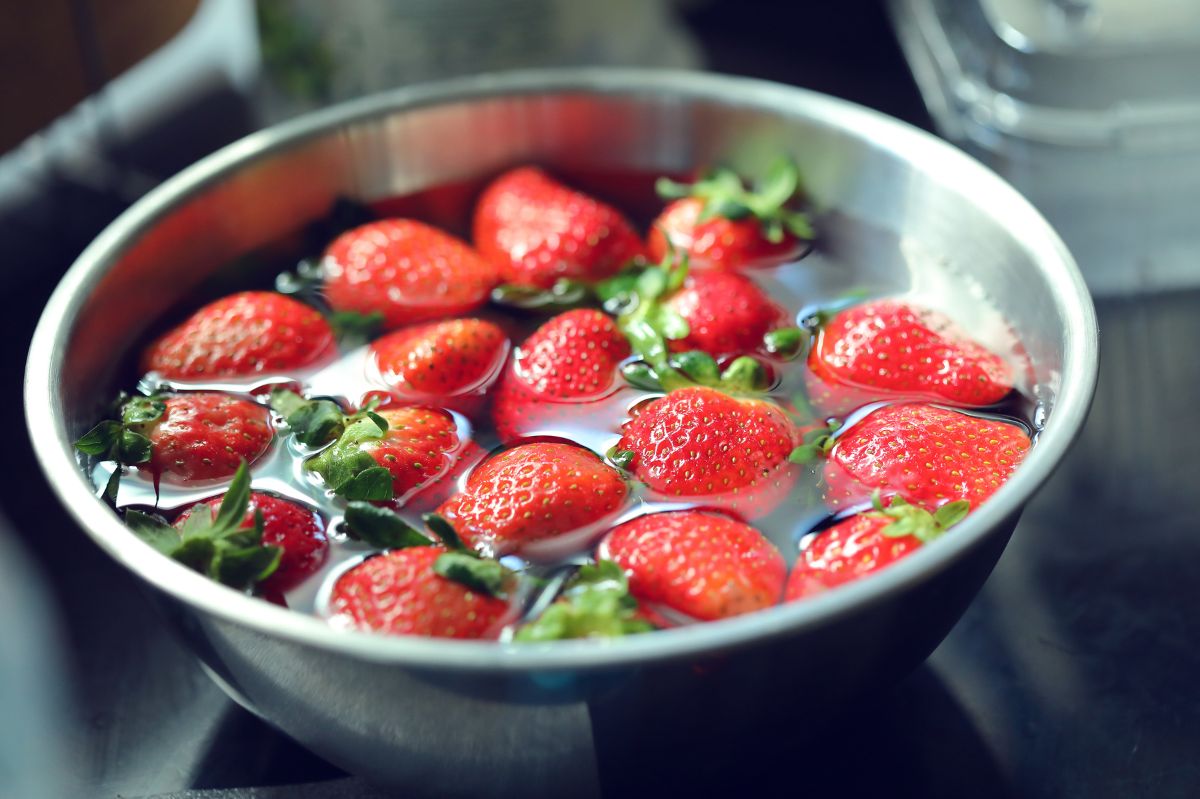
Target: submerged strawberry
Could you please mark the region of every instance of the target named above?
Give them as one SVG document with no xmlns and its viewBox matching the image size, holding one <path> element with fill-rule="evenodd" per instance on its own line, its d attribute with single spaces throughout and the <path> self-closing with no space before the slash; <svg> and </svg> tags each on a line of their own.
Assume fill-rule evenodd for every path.
<svg viewBox="0 0 1200 799">
<path fill-rule="evenodd" d="M 262 545 L 277 547 L 282 551 L 277 569 L 258 585 L 263 592 L 277 594 L 289 590 L 317 571 L 324 562 L 328 552 L 328 540 L 323 519 L 318 513 L 299 503 L 261 492 L 252 492 L 243 514 L 240 529 L 254 529 L 257 514 L 261 514 L 262 525 L 261 540 Z M 187 530 L 192 515 L 203 511 L 214 521 L 220 516 L 220 512 L 228 494 L 186 509 L 174 522 L 176 529 Z"/>
<path fill-rule="evenodd" d="M 645 405 L 625 426 L 615 454 L 633 474 L 661 496 L 728 508 L 750 518 L 768 514 L 784 497 L 795 478 L 788 456 L 800 441 L 795 426 L 778 407 L 767 401 L 735 398 L 712 388 L 690 387 L 674 391 Z"/>
<path fill-rule="evenodd" d="M 492 636 L 510 610 L 508 602 L 480 587 L 453 579 L 454 570 L 445 568 L 447 557 L 454 555 L 441 546 L 410 546 L 369 558 L 342 575 L 333 586 L 329 607 L 335 624 L 390 634 L 469 639 Z"/>
<path fill-rule="evenodd" d="M 262 291 L 246 291 L 207 304 L 152 344 L 143 355 L 142 366 L 147 371 L 155 371 L 169 379 L 190 379 L 240 377 L 292 370 L 306 366 L 332 353 L 334 345 L 333 331 L 324 317 L 310 306 L 278 293 Z"/>
<path fill-rule="evenodd" d="M 814 234 L 806 216 L 787 207 L 799 190 L 799 172 L 791 161 L 780 161 L 754 191 L 747 191 L 736 174 L 728 170 L 719 170 L 709 177 L 689 186 L 663 179 L 656 184 L 660 195 L 673 200 L 652 225 L 648 243 L 650 259 L 660 260 L 671 246 L 685 251 L 698 269 L 734 270 L 750 266 L 776 263 L 801 255 Z"/>
<path fill-rule="evenodd" d="M 646 515 L 620 525 L 605 537 L 599 548 L 599 557 L 614 560 L 627 574 L 632 595 L 641 601 L 665 606 L 698 620 L 709 621 L 755 611 L 777 604 L 783 592 L 787 566 L 776 547 L 754 528 L 724 516 L 698 511 L 680 511 Z"/>
<path fill-rule="evenodd" d="M 900 497 L 894 496 L 886 509 L 876 494 L 874 511 L 855 515 L 819 532 L 809 546 L 803 550 L 788 579 L 785 600 L 790 601 L 816 594 L 875 572 L 899 560 L 929 541 L 939 536 L 967 515 L 970 503 L 957 501 L 943 505 L 934 513 L 910 505 Z"/>
<path fill-rule="evenodd" d="M 509 171 L 494 180 L 480 197 L 474 216 L 474 241 L 481 254 L 495 265 L 508 283 L 550 289 L 560 279 L 595 282 L 611 276 L 642 253 L 643 244 L 630 225 L 616 209 L 559 183 L 540 169 L 526 166 Z"/>
<path fill-rule="evenodd" d="M 824 413 L 841 416 L 867 403 L 890 397 L 922 399 L 962 406 L 984 406 L 996 403 L 1013 390 L 1012 370 L 1003 359 L 979 345 L 944 314 L 898 300 L 881 300 L 851 307 L 834 315 L 817 334 L 809 354 L 806 381 L 811 402 Z"/>
<path fill-rule="evenodd" d="M 753 281 L 743 275 L 726 272 L 701 272 L 689 274 L 680 289 L 669 296 L 664 304 L 685 321 L 689 330 L 686 335 L 669 343 L 674 351 L 699 350 L 715 356 L 745 352 L 761 348 L 764 335 L 784 318 L 781 309 L 769 300 Z"/>
<path fill-rule="evenodd" d="M 466 318 L 419 325 L 395 331 L 375 341 L 372 347 L 374 362 L 382 378 L 402 398 L 420 401 L 435 401 L 444 406 L 447 400 L 466 394 L 481 396 L 500 371 L 508 353 L 508 339 L 499 327 L 485 320 Z"/>
<path fill-rule="evenodd" d="M 391 329 L 410 324 L 469 313 L 483 305 L 498 279 L 497 271 L 463 242 L 429 225 L 409 219 L 390 219 L 366 224 L 342 234 L 328 247 L 322 262 L 325 274 L 324 291 L 331 306 L 338 311 L 369 315 L 382 314 L 384 327 Z"/>
<path fill-rule="evenodd" d="M 441 506 L 438 511 L 469 546 L 481 551 L 501 554 L 513 551 L 529 542 L 593 527 L 620 510 L 629 491 L 622 476 L 593 453 L 578 446 L 554 442 L 539 442 L 522 445 L 497 454 L 472 471 L 464 489 Z"/>
<path fill-rule="evenodd" d="M 555 316 L 540 327 L 515 351 L 513 359 L 497 390 L 493 408 L 493 421 L 502 440 L 507 441 L 520 436 L 534 434 L 544 428 L 569 422 L 571 418 L 585 418 L 593 412 L 586 403 L 609 395 L 616 384 L 620 362 L 630 354 L 629 344 L 609 316 L 593 309 L 576 309 Z"/>
<path fill-rule="evenodd" d="M 1015 424 L 977 417 L 932 405 L 909 403 L 878 408 L 844 431 L 836 440 L 824 466 L 825 500 L 834 509 L 865 501 L 874 491 L 901 496 L 910 503 L 931 511 L 948 502 L 967 500 L 976 508 L 1004 483 L 1026 455 L 1031 443 L 1026 430 Z"/>
</svg>

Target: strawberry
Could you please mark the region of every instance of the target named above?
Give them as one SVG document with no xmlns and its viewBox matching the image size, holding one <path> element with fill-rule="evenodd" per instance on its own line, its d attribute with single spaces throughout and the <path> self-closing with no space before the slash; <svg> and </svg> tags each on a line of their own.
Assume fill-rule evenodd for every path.
<svg viewBox="0 0 1200 799">
<path fill-rule="evenodd" d="M 909 504 L 900 497 L 893 497 L 888 508 L 883 507 L 880 497 L 877 493 L 874 497 L 875 510 L 851 516 L 818 533 L 809 545 L 803 550 L 788 579 L 784 601 L 791 601 L 816 594 L 875 572 L 899 560 L 929 541 L 939 536 L 967 515 L 970 505 L 964 500 L 941 505 L 934 514 Z"/>
<path fill-rule="evenodd" d="M 976 508 L 1003 484 L 1026 455 L 1031 443 L 1025 429 L 1015 424 L 977 417 L 927 404 L 909 403 L 886 406 L 871 412 L 836 438 L 823 469 L 827 505 L 836 509 L 861 502 L 877 490 L 886 495 L 898 494 L 910 503 L 931 511 L 948 502 L 967 499 Z"/>
<path fill-rule="evenodd" d="M 685 321 L 688 327 L 687 335 L 669 343 L 674 351 L 699 350 L 714 356 L 751 351 L 763 347 L 763 336 L 783 319 L 783 311 L 768 299 L 753 281 L 743 275 L 727 272 L 701 272 L 688 275 L 680 289 L 668 297 L 664 304 Z"/>
<path fill-rule="evenodd" d="M 887 398 L 923 399 L 959 406 L 986 406 L 998 402 L 1013 389 L 1013 372 L 1005 361 L 969 338 L 954 322 L 941 313 L 901 301 L 888 299 L 865 303 L 840 311 L 821 327 L 809 352 L 806 382 L 812 404 L 829 415 L 843 415 L 865 404 Z"/>
<path fill-rule="evenodd" d="M 325 275 L 324 292 L 331 306 L 338 312 L 352 312 L 363 315 L 382 314 L 384 327 L 390 329 L 406 325 L 469 313 L 483 305 L 498 278 L 496 270 L 463 242 L 433 227 L 409 219 L 389 219 L 366 224 L 341 234 L 327 249 L 322 262 Z"/>
<path fill-rule="evenodd" d="M 428 545 L 396 549 L 367 559 L 342 575 L 333 586 L 329 607 L 336 625 L 391 634 L 470 639 L 492 637 L 509 612 L 509 603 L 501 598 L 447 576 L 446 559 L 449 554 L 443 547 Z"/>
<path fill-rule="evenodd" d="M 561 425 L 571 417 L 587 417 L 595 410 L 588 403 L 608 395 L 615 386 L 620 362 L 630 355 L 630 346 L 611 318 L 596 310 L 576 309 L 558 315 L 543 324 L 515 351 L 513 361 L 497 390 L 493 408 L 493 421 L 502 440 L 507 441 L 522 435 L 530 435 L 547 425 Z"/>
<path fill-rule="evenodd" d="M 251 529 L 255 526 L 256 514 L 260 512 L 262 520 L 262 544 L 283 550 L 277 568 L 259 587 L 263 592 L 279 594 L 292 588 L 317 571 L 324 562 L 328 552 L 328 542 L 322 517 L 311 509 L 296 502 L 260 492 L 251 492 L 240 528 Z M 213 522 L 218 518 L 227 494 L 187 508 L 176 520 L 174 526 L 181 530 L 187 529 L 189 519 L 198 512 L 205 512 Z"/>
<path fill-rule="evenodd" d="M 424 324 L 398 330 L 379 339 L 371 346 L 374 364 L 383 380 L 402 398 L 418 401 L 431 401 L 446 407 L 448 399 L 463 395 L 481 396 L 499 373 L 508 353 L 508 339 L 498 326 L 485 320 L 467 318 Z M 473 403 L 452 403 L 457 410 L 459 404 L 471 405 Z"/>
<path fill-rule="evenodd" d="M 453 415 L 441 409 L 411 406 L 365 411 L 346 418 L 342 431 L 334 443 L 306 463 L 305 468 L 318 473 L 333 492 L 348 499 L 385 501 L 392 500 L 403 505 L 417 493 L 447 476 L 455 465 L 463 447 Z"/>
<path fill-rule="evenodd" d="M 561 279 L 591 283 L 610 277 L 642 253 L 643 244 L 631 226 L 616 209 L 556 181 L 539 168 L 526 166 L 502 174 L 485 189 L 476 207 L 473 224 L 474 242 L 480 253 L 495 265 L 507 283 L 549 289 Z"/>
<path fill-rule="evenodd" d="M 768 514 L 786 495 L 795 477 L 788 457 L 799 442 L 797 430 L 782 410 L 763 400 L 739 399 L 708 387 L 690 387 L 676 390 L 644 406 L 625 426 L 613 457 L 658 494 L 671 499 L 683 499 L 732 509 L 749 518 Z"/>
<path fill-rule="evenodd" d="M 770 265 L 801 256 L 814 234 L 805 215 L 787 207 L 799 189 L 799 174 L 794 164 L 783 160 L 777 164 L 755 191 L 747 191 L 736 174 L 728 170 L 719 170 L 709 177 L 689 186 L 664 179 L 655 185 L 663 199 L 673 199 L 652 225 L 648 241 L 649 258 L 660 261 L 671 247 L 683 250 L 697 269 L 732 270 L 759 265 Z"/>
<path fill-rule="evenodd" d="M 486 461 L 471 473 L 464 489 L 441 506 L 438 512 L 471 547 L 483 552 L 505 554 L 533 541 L 593 527 L 620 510 L 629 491 L 621 474 L 590 451 L 566 443 L 536 442 L 505 450 Z"/>
<path fill-rule="evenodd" d="M 698 511 L 677 511 L 645 515 L 618 526 L 603 539 L 598 550 L 599 557 L 614 560 L 627 573 L 631 594 L 642 602 L 659 604 L 701 621 L 710 621 L 755 611 L 777 604 L 782 596 L 787 569 L 783 557 L 771 542 L 752 527 L 724 516 Z"/>
<path fill-rule="evenodd" d="M 327 320 L 315 309 L 287 296 L 268 291 L 248 291 L 231 295 L 204 306 L 148 347 L 142 358 L 143 370 L 156 372 L 168 379 L 202 379 L 240 377 L 299 369 L 331 354 L 334 349 L 334 334 Z"/>
</svg>

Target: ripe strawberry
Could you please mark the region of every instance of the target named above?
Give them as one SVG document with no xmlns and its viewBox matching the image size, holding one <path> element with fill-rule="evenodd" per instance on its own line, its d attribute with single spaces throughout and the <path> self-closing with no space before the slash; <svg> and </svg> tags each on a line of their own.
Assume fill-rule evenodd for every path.
<svg viewBox="0 0 1200 799">
<path fill-rule="evenodd" d="M 629 489 L 619 473 L 590 451 L 565 443 L 539 442 L 522 445 L 502 452 L 486 461 L 472 472 L 463 491 L 442 505 L 438 510 L 469 546 L 488 554 L 505 554 L 529 542 L 595 526 L 621 509 Z"/>
<path fill-rule="evenodd" d="M 587 403 L 608 395 L 615 386 L 620 362 L 630 355 L 630 346 L 611 318 L 596 310 L 576 309 L 555 316 L 540 327 L 515 351 L 513 361 L 497 389 L 493 407 L 493 421 L 502 441 L 536 433 L 544 427 L 560 426 L 571 418 L 590 416 L 595 408 Z"/>
<path fill-rule="evenodd" d="M 333 331 L 324 317 L 312 307 L 284 295 L 263 291 L 248 291 L 231 295 L 204 306 L 182 323 L 151 344 L 143 355 L 142 366 L 147 371 L 155 371 L 169 379 L 204 379 L 247 376 L 292 370 L 306 366 L 333 352 L 334 344 Z"/>
<path fill-rule="evenodd" d="M 662 179 L 657 185 L 660 195 L 672 200 L 652 225 L 648 240 L 649 257 L 653 260 L 661 260 L 671 245 L 688 253 L 692 265 L 698 269 L 736 270 L 747 267 L 776 264 L 802 254 L 814 234 L 804 214 L 787 208 L 799 188 L 799 174 L 794 164 L 785 161 L 778 164 L 755 191 L 747 191 L 738 177 L 728 170 L 719 170 L 709 177 L 689 186 Z"/>
<path fill-rule="evenodd" d="M 389 219 L 366 224 L 342 234 L 328 248 L 323 259 L 325 296 L 335 310 L 363 314 L 382 313 L 384 327 L 390 329 L 410 324 L 468 313 L 483 305 L 498 279 L 497 271 L 463 242 L 435 228 L 413 220 Z"/>
<path fill-rule="evenodd" d="M 149 439 L 151 447 L 149 469 L 156 479 L 164 478 L 177 483 L 230 477 L 243 461 L 251 463 L 265 452 L 273 436 L 266 408 L 222 393 L 196 392 L 160 398 L 164 408 L 157 418 L 131 427 Z"/>
<path fill-rule="evenodd" d="M 641 601 L 660 604 L 702 621 L 710 621 L 764 609 L 778 603 L 782 594 L 787 570 L 784 560 L 773 544 L 754 528 L 724 516 L 696 511 L 679 511 L 646 515 L 620 525 L 607 535 L 599 547 L 599 557 L 613 560 L 626 571 L 632 595 Z"/>
<path fill-rule="evenodd" d="M 671 349 L 678 351 L 700 350 L 714 356 L 751 351 L 762 347 L 764 335 L 782 320 L 784 312 L 767 298 L 754 282 L 745 276 L 728 272 L 700 272 L 689 275 L 681 288 L 663 303 L 688 323 L 688 333 L 684 338 L 670 342 Z"/>
<path fill-rule="evenodd" d="M 799 442 L 798 431 L 780 408 L 766 401 L 738 399 L 706 386 L 678 389 L 646 405 L 625 427 L 616 452 L 630 471 L 656 492 L 671 499 L 679 498 L 731 509 L 750 519 L 769 513 L 785 496 L 794 480 L 794 471 L 787 458 Z"/>
<path fill-rule="evenodd" d="M 447 554 L 447 550 L 438 546 L 415 546 L 394 550 L 369 558 L 342 575 L 334 585 L 330 606 L 335 624 L 390 634 L 472 639 L 491 637 L 509 612 L 509 605 L 505 600 L 474 589 L 434 571 L 439 559 Z"/>
<path fill-rule="evenodd" d="M 1002 359 L 975 342 L 949 318 L 938 312 L 896 300 L 881 300 L 851 307 L 836 314 L 818 333 L 809 354 L 806 382 L 812 404 L 829 415 L 843 415 L 862 405 L 885 398 L 923 399 L 960 406 L 986 406 L 997 402 L 1012 390 L 1013 378 L 1011 367 Z"/>
<path fill-rule="evenodd" d="M 1026 431 L 1017 425 L 973 416 L 926 404 L 911 403 L 888 406 L 875 410 L 844 431 L 836 440 L 824 466 L 825 500 L 834 509 L 866 500 L 876 489 L 886 495 L 897 494 L 912 504 L 932 511 L 948 501 L 967 500 L 975 508 L 992 495 L 1006 480 L 1023 459 L 1031 444 Z"/>
<path fill-rule="evenodd" d="M 337 440 L 307 463 L 306 468 L 321 474 L 330 490 L 349 499 L 376 500 L 393 500 L 398 504 L 404 504 L 417 493 L 447 476 L 458 461 L 462 445 L 453 416 L 442 409 L 414 406 L 383 409 L 350 417 Z"/>
<path fill-rule="evenodd" d="M 498 326 L 485 320 L 467 318 L 424 324 L 398 330 L 375 341 L 372 347 L 374 362 L 382 378 L 402 398 L 435 403 L 458 410 L 472 409 L 466 399 L 481 397 L 499 373 L 508 353 L 508 339 Z M 446 400 L 458 396 L 462 401 L 447 405 Z"/>
<path fill-rule="evenodd" d="M 252 492 L 240 528 L 251 529 L 255 526 L 256 510 L 262 512 L 263 524 L 261 544 L 282 548 L 282 553 L 277 569 L 258 586 L 264 593 L 277 594 L 287 591 L 318 570 L 324 562 L 328 552 L 328 542 L 323 519 L 319 514 L 304 505 L 261 492 Z M 188 508 L 176 519 L 174 526 L 178 529 L 184 528 L 189 518 L 200 509 L 205 510 L 213 520 L 217 519 L 225 496 L 221 496 Z"/>
<path fill-rule="evenodd" d="M 899 560 L 929 541 L 939 536 L 967 515 L 970 506 L 965 500 L 944 504 L 933 514 L 909 504 L 899 497 L 893 497 L 889 507 L 885 508 L 876 494 L 875 511 L 855 515 L 819 532 L 812 542 L 803 550 L 788 579 L 784 601 L 791 601 L 816 594 L 875 572 Z"/>
<path fill-rule="evenodd" d="M 512 170 L 498 177 L 485 189 L 476 207 L 474 218 L 474 242 L 480 253 L 499 269 L 506 282 L 549 289 L 561 278 L 593 283 L 611 276 L 643 252 L 643 243 L 629 224 L 617 210 L 558 182 L 536 167 L 527 166 Z"/>
</svg>

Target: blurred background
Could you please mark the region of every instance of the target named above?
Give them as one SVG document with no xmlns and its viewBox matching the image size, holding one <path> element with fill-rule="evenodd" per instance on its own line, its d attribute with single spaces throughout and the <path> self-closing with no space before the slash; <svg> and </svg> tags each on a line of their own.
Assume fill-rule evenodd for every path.
<svg viewBox="0 0 1200 799">
<path fill-rule="evenodd" d="M 715 70 L 803 86 L 870 106 L 946 137 L 1007 177 L 1049 217 L 1075 254 L 1097 299 L 1102 325 L 1101 386 L 1087 430 L 1066 464 L 1036 500 L 983 594 L 931 660 L 903 683 L 854 707 L 824 740 L 796 742 L 783 731 L 765 731 L 755 790 L 936 797 L 1186 797 L 1200 786 L 1200 597 L 1198 363 L 1191 346 L 1200 336 L 1200 4 L 1165 0 L 915 0 L 778 3 L 761 0 L 372 0 L 3 0 L 0 6 L 0 245 L 7 283 L 0 320 L 0 387 L 17 404 L 28 341 L 46 299 L 68 265 L 104 226 L 145 192 L 200 157 L 260 127 L 339 101 L 440 77 L 533 66 L 618 65 Z M 225 698 L 152 613 L 135 584 L 66 521 L 34 467 L 21 421 L 13 416 L 6 476 L 0 484 L 0 654 L 0 797 L 167 797 L 197 799 L 371 799 L 382 795 L 295 746 Z M 609 778 L 605 795 L 745 792 L 743 764 L 719 762 Z"/>
</svg>

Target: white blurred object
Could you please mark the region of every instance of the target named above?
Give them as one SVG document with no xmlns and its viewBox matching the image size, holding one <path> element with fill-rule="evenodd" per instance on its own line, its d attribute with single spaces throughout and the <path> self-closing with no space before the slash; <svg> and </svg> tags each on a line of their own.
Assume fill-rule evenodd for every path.
<svg viewBox="0 0 1200 799">
<path fill-rule="evenodd" d="M 276 78 L 264 112 L 275 119 L 329 102 L 443 77 L 535 66 L 613 65 L 684 68 L 700 67 L 699 49 L 675 18 L 669 0 L 607 0 L 598 3 L 579 0 L 365 0 L 336 4 L 323 0 L 259 0 L 269 76 Z M 305 97 L 303 91 L 289 90 L 287 77 L 301 69 L 329 72 L 291 86 L 322 85 L 324 91 Z M 322 52 L 303 63 L 282 63 L 305 39 Z M 294 72 L 278 81 L 280 69 Z"/>
<path fill-rule="evenodd" d="M 1200 3 L 1168 0 L 890 0 L 893 19 L 901 44 L 939 131 L 990 165 L 1025 193 L 1053 223 L 1075 255 L 1093 292 L 1099 295 L 1148 292 L 1200 286 L 1200 230 L 1194 209 L 1200 196 Z"/>
</svg>

